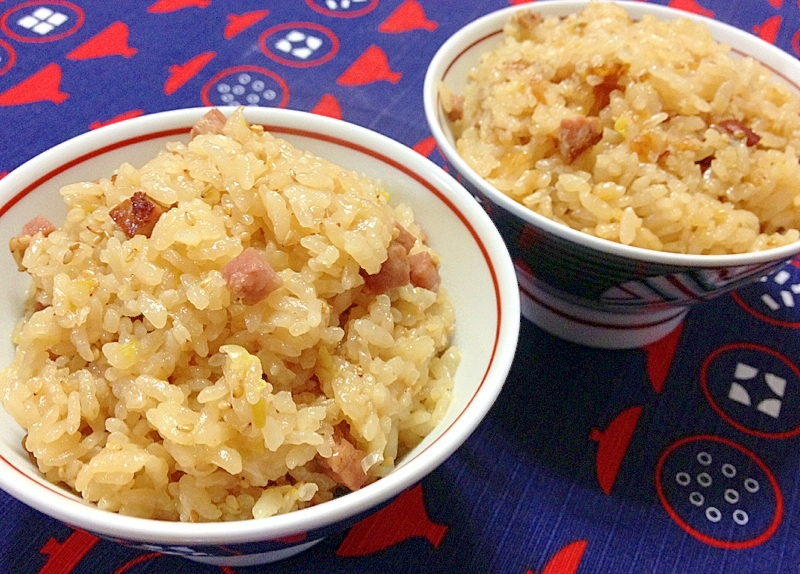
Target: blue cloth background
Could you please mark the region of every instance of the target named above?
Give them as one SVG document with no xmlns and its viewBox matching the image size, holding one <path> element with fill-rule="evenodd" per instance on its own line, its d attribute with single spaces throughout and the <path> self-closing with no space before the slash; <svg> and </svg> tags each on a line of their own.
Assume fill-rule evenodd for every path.
<svg viewBox="0 0 800 574">
<path fill-rule="evenodd" d="M 800 332 L 800 310 L 784 303 L 774 310 L 764 306 L 765 293 L 782 302 L 780 291 L 800 281 L 800 268 L 788 263 L 778 283 L 774 277 L 691 311 L 678 333 L 652 348 L 623 351 L 595 350 L 560 341 L 524 321 L 515 364 L 499 400 L 475 433 L 449 460 L 375 519 L 329 538 L 294 559 L 250 569 L 207 566 L 148 550 L 133 550 L 71 528 L 26 507 L 0 491 L 0 573 L 204 573 L 245 571 L 299 573 L 339 572 L 571 574 L 578 573 L 708 573 L 787 574 L 800 571 L 800 438 Z M 337 116 L 391 136 L 446 167 L 432 140 L 423 115 L 421 87 L 427 64 L 441 43 L 463 24 L 510 3 L 505 0 L 364 0 L 333 14 L 322 0 L 267 2 L 247 0 L 79 0 L 51 2 L 0 0 L 0 176 L 59 142 L 116 119 L 169 109 L 204 105 L 205 87 L 211 104 L 224 103 L 219 85 L 237 78 L 236 67 L 250 66 L 250 81 L 263 81 L 261 106 L 286 100 L 286 107 Z M 709 15 L 758 35 L 796 56 L 800 19 L 798 3 L 779 0 L 674 0 L 672 6 Z M 324 33 L 317 66 L 305 60 L 279 61 L 262 50 L 262 36 L 285 23 Z M 16 24 L 19 18 L 42 7 L 68 15 L 64 30 L 38 36 Z M 750 407 L 727 397 L 733 382 L 749 390 Z M 715 479 L 713 485 L 682 487 L 683 472 L 695 482 L 704 471 Z M 779 417 L 757 410 L 756 405 L 767 399 L 780 400 Z M 230 30 L 231 16 L 251 16 L 252 24 Z M 704 495 L 701 504 L 691 504 L 692 489 Z M 766 383 L 784 380 L 780 394 Z M 726 511 L 718 521 L 709 508 Z"/>
</svg>

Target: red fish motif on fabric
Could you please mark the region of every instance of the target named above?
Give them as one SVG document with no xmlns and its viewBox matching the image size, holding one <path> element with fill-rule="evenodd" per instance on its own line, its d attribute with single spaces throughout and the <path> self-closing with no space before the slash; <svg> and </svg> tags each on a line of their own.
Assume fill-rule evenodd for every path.
<svg viewBox="0 0 800 574">
<path fill-rule="evenodd" d="M 671 0 L 668 5 L 669 7 L 678 9 L 712 18 L 714 17 L 714 12 L 705 8 L 698 3 L 697 0 Z"/>
<path fill-rule="evenodd" d="M 336 119 L 342 119 L 342 111 L 340 103 L 332 94 L 326 93 L 320 99 L 314 107 L 310 111 L 315 114 L 330 117 Z"/>
<path fill-rule="evenodd" d="M 596 457 L 596 470 L 598 481 L 604 493 L 608 495 L 612 489 L 636 427 L 643 408 L 642 406 L 634 406 L 620 413 L 608 426 L 604 432 L 597 429 L 590 429 L 590 439 L 599 443 Z"/>
<path fill-rule="evenodd" d="M 206 8 L 211 4 L 211 0 L 158 0 L 146 9 L 150 13 L 168 13 L 191 7 Z"/>
<path fill-rule="evenodd" d="M 217 54 L 213 51 L 209 51 L 194 57 L 183 64 L 177 64 L 169 67 L 170 75 L 166 81 L 164 87 L 165 94 L 171 95 L 186 83 L 197 75 Z"/>
<path fill-rule="evenodd" d="M 97 59 L 105 57 L 118 55 L 129 58 L 136 54 L 139 50 L 128 45 L 129 37 L 129 29 L 127 25 L 119 20 L 111 24 L 105 29 L 71 51 L 66 56 L 68 60 L 84 60 Z"/>
<path fill-rule="evenodd" d="M 581 563 L 583 555 L 588 544 L 588 540 L 578 540 L 563 547 L 555 554 L 545 566 L 540 574 L 576 574 Z M 535 574 L 532 570 L 528 570 L 525 574 Z"/>
<path fill-rule="evenodd" d="M 662 392 L 666 379 L 676 352 L 683 328 L 683 322 L 668 335 L 661 339 L 643 347 L 647 357 L 647 368 L 649 379 L 654 390 L 658 393 Z"/>
<path fill-rule="evenodd" d="M 532 3 L 536 0 L 509 0 L 509 4 L 514 5 L 520 5 L 528 3 Z"/>
<path fill-rule="evenodd" d="M 438 23 L 428 19 L 423 7 L 417 0 L 405 0 L 402 4 L 395 9 L 378 27 L 378 31 L 382 33 L 403 33 L 411 30 L 422 29 L 433 31 L 437 28 Z"/>
<path fill-rule="evenodd" d="M 230 39 L 259 22 L 269 14 L 269 10 L 258 10 L 245 13 L 240 15 L 230 13 L 227 17 L 227 23 L 223 34 L 225 39 Z"/>
<path fill-rule="evenodd" d="M 768 0 L 769 3 L 776 9 L 780 9 L 782 6 L 783 0 Z"/>
<path fill-rule="evenodd" d="M 430 156 L 436 148 L 437 144 L 435 138 L 430 136 L 420 141 L 411 148 L 425 157 L 430 157 Z"/>
<path fill-rule="evenodd" d="M 74 568 L 98 542 L 99 538 L 83 530 L 75 530 L 67 539 L 60 543 L 54 538 L 50 537 L 40 550 L 41 554 L 50 556 L 38 574 L 63 574 L 71 572 Z"/>
<path fill-rule="evenodd" d="M 341 85 L 354 86 L 360 86 L 384 80 L 396 84 L 402 77 L 402 73 L 393 71 L 390 67 L 387 55 L 381 48 L 373 44 L 366 49 L 337 79 L 337 83 Z"/>
<path fill-rule="evenodd" d="M 782 16 L 774 16 L 762 22 L 762 24 L 753 26 L 752 30 L 759 38 L 774 45 L 782 23 Z"/>
<path fill-rule="evenodd" d="M 144 110 L 140 109 L 136 109 L 117 115 L 110 119 L 105 121 L 101 121 L 97 120 L 92 122 L 89 126 L 89 129 L 92 130 L 97 129 L 104 126 L 113 124 L 125 120 L 137 117 L 144 115 Z"/>
<path fill-rule="evenodd" d="M 58 105 L 68 99 L 70 94 L 61 91 L 60 86 L 62 78 L 62 69 L 57 63 L 50 63 L 40 70 L 4 92 L 0 93 L 0 106 L 13 106 L 45 101 L 50 101 Z"/>
<path fill-rule="evenodd" d="M 425 509 L 423 492 L 421 484 L 402 493 L 392 503 L 354 525 L 336 552 L 337 556 L 348 557 L 368 555 L 390 547 L 412 537 L 425 537 L 434 547 L 438 547 L 448 529 L 445 525 L 436 524 L 430 520 Z"/>
</svg>

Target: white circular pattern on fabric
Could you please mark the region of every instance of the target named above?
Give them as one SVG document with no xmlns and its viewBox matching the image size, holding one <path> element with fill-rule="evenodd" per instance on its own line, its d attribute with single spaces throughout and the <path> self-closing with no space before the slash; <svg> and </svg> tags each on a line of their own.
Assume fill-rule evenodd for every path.
<svg viewBox="0 0 800 574">
<path fill-rule="evenodd" d="M 706 466 L 710 466 L 712 462 L 712 458 L 710 454 L 704 451 L 702 451 L 697 454 L 697 460 L 701 465 Z"/>
<path fill-rule="evenodd" d="M 704 496 L 700 493 L 694 490 L 689 496 L 689 500 L 692 505 L 699 507 L 703 505 L 705 500 Z"/>
<path fill-rule="evenodd" d="M 706 518 L 710 521 L 714 523 L 719 522 L 722 518 L 722 514 L 716 507 L 710 506 L 705 511 Z"/>
</svg>

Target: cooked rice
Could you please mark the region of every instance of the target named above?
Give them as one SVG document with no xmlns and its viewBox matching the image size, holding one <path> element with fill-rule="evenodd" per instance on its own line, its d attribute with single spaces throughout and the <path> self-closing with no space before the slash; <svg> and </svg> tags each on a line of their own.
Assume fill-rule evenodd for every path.
<svg viewBox="0 0 800 574">
<path fill-rule="evenodd" d="M 390 206 L 383 185 L 300 150 L 247 122 L 238 110 L 224 124 L 223 134 L 200 134 L 189 143 L 172 143 L 139 170 L 126 162 L 109 178 L 66 186 L 60 191 L 69 208 L 65 223 L 48 235 L 34 234 L 21 262 L 33 281 L 25 316 L 15 333 L 16 356 L 0 374 L 0 391 L 5 408 L 28 433 L 23 443 L 48 481 L 66 486 L 104 510 L 164 520 L 221 521 L 266 517 L 330 500 L 342 491 L 327 462 L 348 455 L 340 449 L 343 432 L 370 481 L 382 477 L 445 416 L 460 355 L 450 342 L 455 313 L 443 287 L 436 292 L 409 284 L 380 295 L 366 294 L 362 274 L 380 270 L 398 223 L 417 239 L 409 253 L 425 251 L 438 263 L 407 205 Z M 283 285 L 256 304 L 248 305 L 233 297 L 220 270 L 247 247 L 255 247 L 279 274 Z M 150 235 L 124 235 L 108 212 L 139 190 L 167 208 Z"/>
<path fill-rule="evenodd" d="M 729 46 L 714 41 L 706 25 L 683 18 L 667 23 L 648 15 L 634 22 L 620 5 L 609 2 L 590 2 L 582 12 L 563 18 L 538 16 L 534 8 L 517 14 L 505 25 L 503 45 L 484 56 L 470 74 L 462 95 L 453 94 L 443 85 L 439 88 L 443 109 L 451 115 L 459 155 L 493 186 L 535 212 L 580 231 L 627 245 L 679 253 L 720 254 L 758 251 L 794 242 L 800 237 L 800 96 L 752 58 L 733 55 Z M 598 140 L 583 151 L 567 144 L 561 121 L 599 117 Z"/>
</svg>

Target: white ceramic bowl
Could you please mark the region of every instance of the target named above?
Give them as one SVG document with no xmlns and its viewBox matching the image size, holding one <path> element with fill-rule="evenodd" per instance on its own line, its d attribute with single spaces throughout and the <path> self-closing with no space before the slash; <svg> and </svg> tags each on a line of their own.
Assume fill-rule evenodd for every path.
<svg viewBox="0 0 800 574">
<path fill-rule="evenodd" d="M 464 356 L 456 375 L 453 399 L 444 421 L 387 476 L 353 493 L 313 507 L 265 519 L 223 523 L 175 523 L 127 517 L 97 509 L 64 490 L 43 480 L 21 445 L 24 432 L 4 410 L 0 414 L 0 487 L 24 503 L 61 521 L 127 545 L 174 554 L 213 564 L 237 566 L 273 561 L 296 554 L 328 534 L 347 527 L 414 484 L 443 462 L 465 441 L 487 413 L 501 389 L 514 357 L 520 322 L 519 293 L 511 260 L 500 234 L 472 196 L 451 177 L 421 155 L 384 136 L 338 120 L 282 109 L 246 108 L 245 118 L 303 148 L 338 164 L 383 181 L 394 202 L 410 204 L 432 247 L 442 255 L 440 274 L 457 311 L 455 342 Z M 164 112 L 111 125 L 74 138 L 34 158 L 0 180 L 0 244 L 6 245 L 27 221 L 40 213 L 59 225 L 66 212 L 58 191 L 63 184 L 106 177 L 125 160 L 139 167 L 169 141 L 188 140 L 189 128 L 208 110 L 199 108 Z M 0 294 L 0 361 L 4 366 L 12 360 L 11 332 L 21 313 L 28 283 L 27 275 L 19 273 L 9 252 L 0 258 L 0 275 L 6 278 Z"/>
<path fill-rule="evenodd" d="M 423 99 L 427 121 L 440 148 L 461 181 L 484 205 L 507 242 L 516 266 L 522 293 L 522 312 L 525 317 L 551 333 L 571 341 L 597 347 L 622 348 L 638 347 L 657 340 L 671 332 L 683 319 L 690 307 L 754 281 L 785 263 L 800 251 L 800 243 L 757 253 L 716 256 L 671 254 L 628 246 L 585 234 L 537 214 L 505 195 L 479 176 L 457 153 L 449 123 L 440 106 L 437 87 L 442 81 L 455 93 L 462 93 L 469 71 L 479 62 L 481 55 L 501 45 L 503 26 L 516 11 L 533 10 L 545 15 L 565 16 L 582 10 L 587 0 L 549 0 L 508 7 L 479 18 L 456 32 L 440 48 L 431 61 L 425 78 Z M 620 1 L 620 5 L 636 20 L 649 13 L 662 20 L 686 18 L 706 23 L 715 39 L 732 46 L 734 53 L 752 56 L 774 71 L 777 76 L 800 91 L 800 61 L 753 35 L 720 22 L 668 7 L 637 1 Z"/>
</svg>

